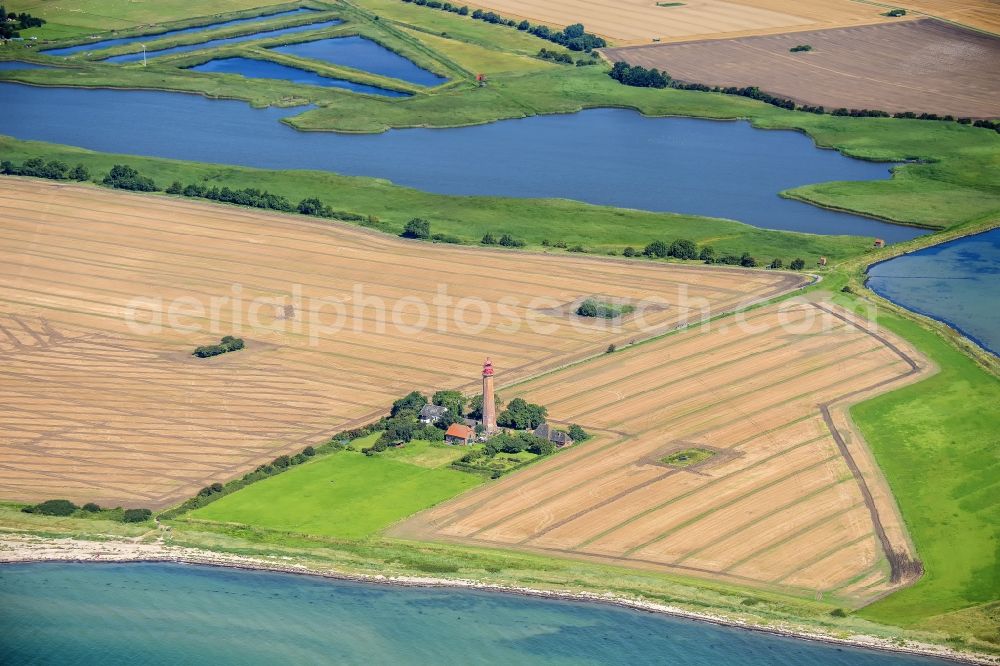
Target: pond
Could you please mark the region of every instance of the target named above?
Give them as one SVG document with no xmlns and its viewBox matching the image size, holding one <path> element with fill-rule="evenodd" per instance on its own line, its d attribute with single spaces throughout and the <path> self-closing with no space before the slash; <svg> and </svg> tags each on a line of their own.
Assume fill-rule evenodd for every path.
<svg viewBox="0 0 1000 666">
<path fill-rule="evenodd" d="M 223 22 L 136 36 L 90 42 L 73 46 L 44 50 L 40 52 L 52 56 L 66 56 L 85 51 L 92 51 L 135 43 L 199 32 L 224 28 L 278 18 L 282 18 L 313 11 L 309 7 L 296 9 L 246 18 L 235 19 Z"/>
<path fill-rule="evenodd" d="M 868 286 L 882 296 L 908 309 L 945 322 L 996 355 L 1000 355 L 1000 250 L 1000 228 L 987 232 L 958 239 L 930 247 L 874 265 L 869 270 Z"/>
<path fill-rule="evenodd" d="M 5 61 L 0 61 L 0 70 L 17 70 L 40 69 L 51 69 L 51 66 L 14 60 L 9 60 Z"/>
<path fill-rule="evenodd" d="M 811 139 L 797 132 L 757 130 L 744 121 L 724 122 L 683 118 L 651 118 L 625 109 L 596 109 L 573 114 L 540 116 L 462 128 L 394 130 L 380 134 L 345 134 L 297 131 L 278 120 L 300 113 L 301 109 L 255 109 L 242 102 L 168 92 L 54 88 L 0 82 L 0 96 L 5 112 L 3 133 L 14 137 L 73 145 L 101 151 L 276 169 L 313 169 L 388 179 L 398 184 L 442 194 L 564 198 L 611 206 L 723 217 L 766 228 L 818 233 L 876 236 L 891 242 L 923 235 L 923 230 L 829 210 L 778 197 L 779 191 L 804 184 L 840 180 L 872 180 L 890 177 L 890 165 L 851 159 L 831 150 L 817 149 Z"/>
<path fill-rule="evenodd" d="M 193 71 L 237 74 L 250 78 L 280 79 L 298 84 L 342 88 L 356 92 L 393 97 L 408 97 L 408 93 L 357 83 L 346 80 L 322 76 L 314 72 L 273 62 L 241 57 L 231 57 L 229 58 L 216 59 L 188 68 Z"/>
<path fill-rule="evenodd" d="M 422 68 L 410 60 L 396 53 L 376 42 L 359 36 L 350 36 L 318 40 L 276 47 L 270 50 L 290 55 L 319 60 L 409 82 L 417 85 L 434 86 L 444 82 L 448 79 Z"/>
<path fill-rule="evenodd" d="M 335 26 L 343 23 L 338 18 L 304 25 L 266 30 L 254 33 L 226 38 L 215 39 L 195 44 L 190 44 L 157 50 L 150 50 L 146 52 L 146 59 L 151 58 L 231 45 L 243 42 L 278 37 L 284 35 L 293 34 Z M 113 63 L 125 63 L 143 61 L 143 52 L 113 56 L 102 60 L 102 62 Z"/>
<path fill-rule="evenodd" d="M 0 565 L 0 661 L 10 664 L 216 664 L 545 664 L 682 664 L 689 666 L 794 664 L 800 666 L 930 666 L 939 660 L 810 642 L 598 604 L 550 600 L 472 590 L 378 586 L 286 574 L 171 564 L 40 563 Z"/>
</svg>

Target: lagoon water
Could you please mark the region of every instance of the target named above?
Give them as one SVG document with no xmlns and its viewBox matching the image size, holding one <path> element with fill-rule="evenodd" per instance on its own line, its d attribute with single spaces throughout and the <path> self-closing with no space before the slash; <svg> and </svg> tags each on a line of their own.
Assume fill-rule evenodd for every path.
<svg viewBox="0 0 1000 666">
<path fill-rule="evenodd" d="M 595 109 L 567 115 L 539 116 L 463 128 L 394 130 L 380 134 L 345 134 L 297 131 L 278 121 L 303 109 L 255 109 L 242 102 L 168 92 L 50 88 L 0 82 L 0 101 L 6 114 L 1 132 L 19 138 L 69 144 L 101 151 L 278 169 L 319 169 L 345 174 L 386 178 L 398 184 L 442 194 L 564 198 L 619 207 L 698 214 L 739 220 L 759 227 L 816 233 L 877 236 L 892 242 L 923 235 L 923 230 L 828 210 L 779 197 L 777 192 L 800 185 L 835 180 L 871 180 L 890 177 L 890 165 L 854 160 L 831 150 L 818 150 L 810 138 L 797 132 L 756 130 L 745 121 L 725 122 L 683 118 L 650 118 L 625 109 Z"/>
<path fill-rule="evenodd" d="M 5 61 L 0 61 L 0 70 L 17 70 L 40 69 L 50 69 L 53 67 L 46 65 L 26 62 L 13 60 L 9 60 Z"/>
<path fill-rule="evenodd" d="M 323 61 L 409 82 L 417 85 L 428 86 L 436 86 L 448 80 L 444 77 L 424 69 L 408 59 L 373 41 L 360 36 L 349 36 L 311 41 L 271 48 L 275 52 Z"/>
<path fill-rule="evenodd" d="M 1000 228 L 930 247 L 877 264 L 869 270 L 868 286 L 884 297 L 908 309 L 944 321 L 995 354 L 1000 355 L 1000 250 Z"/>
<path fill-rule="evenodd" d="M 296 9 L 247 18 L 235 19 L 228 21 L 193 27 L 137 36 L 90 42 L 78 45 L 41 51 L 43 54 L 54 56 L 66 56 L 85 51 L 92 51 L 140 42 L 147 42 L 154 40 L 186 34 L 213 30 L 278 18 L 283 18 L 315 10 L 307 8 Z"/>
<path fill-rule="evenodd" d="M 342 582 L 296 575 L 169 564 L 119 564 L 37 563 L 0 565 L 0 663 L 75 664 L 357 664 L 634 664 L 850 666 L 927 666 L 945 662 L 925 658 L 832 646 L 595 604 L 546 600 L 467 590 L 404 588 Z"/>
<path fill-rule="evenodd" d="M 157 50 L 147 50 L 146 59 L 162 56 L 171 55 L 231 45 L 249 41 L 272 38 L 335 26 L 340 24 L 344 21 L 337 19 L 333 19 L 308 24 L 262 31 L 233 37 L 216 39 L 194 44 L 190 44 Z M 142 61 L 144 53 L 140 52 L 109 57 L 100 61 L 108 63 L 125 63 Z"/>
<path fill-rule="evenodd" d="M 190 68 L 192 71 L 237 74 L 250 78 L 261 78 L 285 80 L 298 84 L 343 88 L 356 92 L 393 97 L 407 97 L 407 93 L 361 84 L 346 80 L 322 76 L 314 72 L 269 61 L 240 57 L 231 57 L 211 60 Z"/>
</svg>

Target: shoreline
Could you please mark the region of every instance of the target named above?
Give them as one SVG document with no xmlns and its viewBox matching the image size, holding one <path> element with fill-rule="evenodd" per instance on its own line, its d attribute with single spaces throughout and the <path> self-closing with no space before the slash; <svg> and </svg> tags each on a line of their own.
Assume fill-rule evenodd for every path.
<svg viewBox="0 0 1000 666">
<path fill-rule="evenodd" d="M 160 563 L 203 566 L 310 576 L 348 582 L 405 587 L 436 588 L 454 588 L 553 600 L 605 604 L 635 611 L 658 614 L 725 627 L 759 632 L 782 637 L 862 649 L 930 657 L 958 663 L 991 665 L 1000 664 L 1000 657 L 976 653 L 959 652 L 947 647 L 927 643 L 903 642 L 861 634 L 843 638 L 798 627 L 766 626 L 710 613 L 690 611 L 679 607 L 606 593 L 548 590 L 480 582 L 468 579 L 357 574 L 310 568 L 306 565 L 164 544 L 160 541 L 144 542 L 127 540 L 87 541 L 70 538 L 45 538 L 22 534 L 9 533 L 0 538 L 0 565 L 51 562 L 90 564 L 97 563 Z"/>
</svg>

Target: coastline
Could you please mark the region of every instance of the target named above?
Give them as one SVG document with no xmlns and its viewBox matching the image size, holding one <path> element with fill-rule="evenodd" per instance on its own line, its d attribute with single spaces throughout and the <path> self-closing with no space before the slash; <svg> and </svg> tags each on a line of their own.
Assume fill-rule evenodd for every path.
<svg viewBox="0 0 1000 666">
<path fill-rule="evenodd" d="M 631 610 L 664 615 L 721 626 L 840 646 L 931 657 L 965 664 L 1000 665 L 1000 657 L 956 651 L 947 647 L 927 643 L 895 641 L 868 635 L 835 636 L 791 626 L 766 626 L 710 613 L 690 611 L 679 607 L 606 593 L 549 590 L 485 583 L 468 579 L 354 574 L 332 570 L 317 570 L 298 563 L 257 558 L 165 544 L 161 541 L 147 542 L 132 540 L 87 541 L 70 538 L 45 538 L 29 535 L 8 533 L 0 537 L 0 564 L 55 562 L 78 563 L 171 563 L 312 576 L 342 581 L 403 587 L 456 588 L 554 600 L 607 604 Z"/>
</svg>

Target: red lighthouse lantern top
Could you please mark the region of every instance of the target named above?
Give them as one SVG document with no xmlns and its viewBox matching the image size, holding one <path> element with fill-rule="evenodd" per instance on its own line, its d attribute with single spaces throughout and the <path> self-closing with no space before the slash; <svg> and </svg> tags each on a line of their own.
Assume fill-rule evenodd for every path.
<svg viewBox="0 0 1000 666">
<path fill-rule="evenodd" d="M 494 376 L 494 371 L 493 364 L 489 358 L 487 358 L 484 363 L 482 373 L 484 377 L 489 376 Z"/>
</svg>

